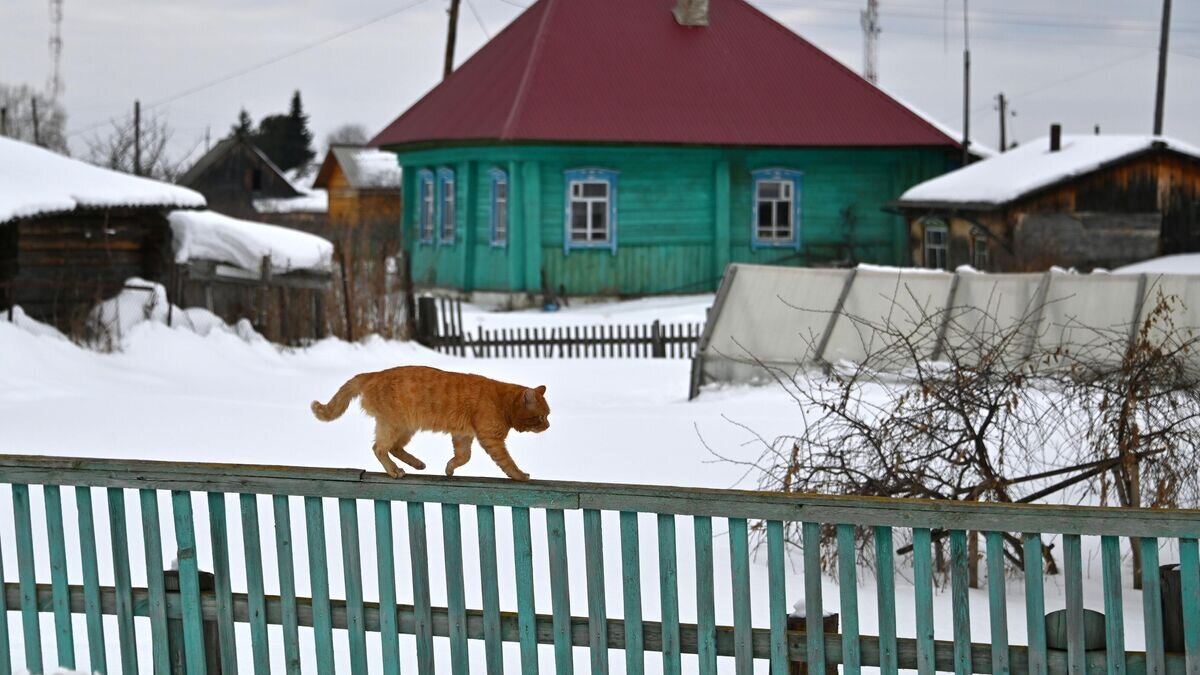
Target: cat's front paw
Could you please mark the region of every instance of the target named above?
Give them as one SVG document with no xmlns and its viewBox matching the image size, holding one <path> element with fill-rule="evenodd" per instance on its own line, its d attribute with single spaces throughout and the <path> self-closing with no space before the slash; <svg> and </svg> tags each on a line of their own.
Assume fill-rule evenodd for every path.
<svg viewBox="0 0 1200 675">
<path fill-rule="evenodd" d="M 518 481 L 528 481 L 530 478 L 529 474 L 518 470 L 511 471 L 507 474 L 510 479 Z"/>
</svg>

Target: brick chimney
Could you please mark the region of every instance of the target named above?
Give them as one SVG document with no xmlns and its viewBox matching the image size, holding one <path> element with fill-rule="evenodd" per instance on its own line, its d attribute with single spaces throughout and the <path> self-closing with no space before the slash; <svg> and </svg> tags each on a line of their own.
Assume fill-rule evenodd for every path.
<svg viewBox="0 0 1200 675">
<path fill-rule="evenodd" d="M 1050 126 L 1050 152 L 1058 152 L 1061 148 L 1061 124 L 1055 123 Z"/>
<path fill-rule="evenodd" d="M 709 0 L 676 0 L 676 5 L 673 12 L 677 22 L 683 26 L 707 26 L 709 23 Z"/>
</svg>

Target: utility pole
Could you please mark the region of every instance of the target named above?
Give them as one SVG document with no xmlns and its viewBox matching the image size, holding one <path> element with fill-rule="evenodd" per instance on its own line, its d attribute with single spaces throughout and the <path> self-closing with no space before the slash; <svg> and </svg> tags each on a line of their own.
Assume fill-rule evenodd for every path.
<svg viewBox="0 0 1200 675">
<path fill-rule="evenodd" d="M 963 54 L 964 60 L 963 76 L 964 80 L 963 87 L 963 125 L 962 162 L 963 166 L 968 165 L 970 160 L 970 67 L 969 33 L 968 18 L 968 0 L 963 0 L 964 6 L 963 12 L 964 28 L 964 50 Z"/>
<path fill-rule="evenodd" d="M 1000 152 L 1004 152 L 1008 149 L 1007 136 L 1007 118 L 1010 114 L 1015 116 L 1015 111 L 1010 112 L 1008 108 L 1009 102 L 1003 92 L 996 95 L 997 103 L 996 109 L 999 111 L 999 138 Z"/>
<path fill-rule="evenodd" d="M 876 84 L 878 79 L 877 62 L 878 55 L 877 42 L 881 29 L 879 25 L 878 8 L 878 0 L 868 0 L 867 9 L 860 13 L 860 23 L 863 31 L 864 47 L 864 56 L 863 77 L 872 84 Z"/>
<path fill-rule="evenodd" d="M 34 144 L 39 146 L 41 145 L 39 117 L 38 114 L 37 97 L 31 97 L 32 120 L 33 126 Z"/>
<path fill-rule="evenodd" d="M 134 107 L 134 175 L 142 176 L 141 154 L 140 111 L 140 100 L 135 100 Z"/>
<path fill-rule="evenodd" d="M 1154 134 L 1160 136 L 1163 132 L 1163 121 L 1168 49 L 1168 41 L 1170 26 L 1171 0 L 1163 0 L 1162 24 L 1160 35 L 1159 57 L 1154 126 Z"/>
<path fill-rule="evenodd" d="M 454 66 L 454 57 L 459 9 L 461 0 L 450 0 L 450 6 L 448 12 L 449 16 L 449 20 L 443 78 L 446 79 L 452 73 Z"/>
<path fill-rule="evenodd" d="M 8 111 L 7 107 L 0 107 L 0 136 L 8 136 Z"/>
</svg>

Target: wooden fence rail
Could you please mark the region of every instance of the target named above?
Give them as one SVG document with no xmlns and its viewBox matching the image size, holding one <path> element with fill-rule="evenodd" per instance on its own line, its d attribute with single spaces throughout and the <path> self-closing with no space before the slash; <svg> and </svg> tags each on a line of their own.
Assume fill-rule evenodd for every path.
<svg viewBox="0 0 1200 675">
<path fill-rule="evenodd" d="M 76 669 L 73 615 L 84 615 L 90 672 L 109 672 L 105 629 L 116 629 L 121 673 L 138 673 L 137 654 L 149 655 L 156 673 L 272 673 L 272 663 L 283 663 L 282 672 L 299 673 L 302 660 L 322 675 L 343 668 L 357 675 L 373 660 L 388 674 L 400 672 L 399 634 L 416 636 L 405 673 L 502 673 L 506 666 L 502 643 L 519 644 L 519 672 L 538 673 L 538 645 L 552 645 L 557 673 L 573 672 L 573 647 L 587 647 L 591 673 L 607 673 L 613 648 L 629 673 L 643 673 L 647 651 L 657 653 L 666 674 L 682 672 L 681 654 L 695 654 L 695 672 L 715 674 L 719 657 L 732 657 L 736 673 L 751 673 L 757 659 L 781 675 L 802 662 L 815 675 L 839 665 L 847 675 L 860 675 L 863 665 L 894 675 L 897 671 L 1057 675 L 1196 675 L 1200 668 L 1200 511 L 952 503 L 608 484 L 410 476 L 397 480 L 362 471 L 113 460 L 0 456 L 0 478 L 11 494 L 16 570 L 0 564 L 0 673 L 11 673 L 9 614 L 20 616 L 11 633 L 23 642 L 26 670 L 44 673 L 43 639 L 55 645 L 55 665 Z M 784 532 L 791 523 L 802 523 L 804 559 L 803 597 L 808 626 L 822 625 L 821 539 L 826 528 L 835 530 L 841 633 L 789 630 Z M 1126 651 L 1123 641 L 1121 537 L 1136 536 L 1143 553 L 1145 652 Z M 1035 562 L 1023 570 L 1028 646 L 1009 644 L 1000 534 L 1016 531 Z M 1062 535 L 1066 596 L 1066 649 L 1051 648 L 1044 609 L 1041 543 L 1047 534 Z M 1085 650 L 1081 538 L 1099 537 L 1104 588 L 1105 650 Z M 971 642 L 966 532 L 984 532 L 989 572 L 987 602 L 992 621 L 990 643 Z M 949 529 L 952 617 L 934 620 L 931 530 Z M 914 616 L 897 616 L 893 543 L 906 533 L 913 542 Z M 496 507 L 506 508 L 511 522 L 515 607 L 501 607 Z M 859 599 L 854 528 L 873 528 L 876 597 Z M 1175 540 L 1181 558 L 1179 598 L 1160 595 L 1159 539 Z M 761 524 L 766 544 L 767 592 L 754 600 L 750 580 L 750 523 Z M 571 616 L 568 556 L 584 559 L 587 616 Z M 548 555 L 551 614 L 535 613 L 534 550 Z M 78 555 L 67 556 L 62 490 L 73 486 Z M 606 607 L 605 559 L 620 563 L 621 614 Z M 1180 645 L 1164 642 L 1164 603 L 1177 602 L 1183 619 Z M 265 593 L 262 547 L 274 544 L 280 594 Z M 464 559 L 463 509 L 474 511 L 479 559 Z M 645 594 L 640 561 L 644 553 L 657 560 L 661 590 Z M 109 541 L 98 541 L 93 489 L 104 488 Z M 343 561 L 345 598 L 331 595 L 328 558 L 332 553 Z M 582 550 L 569 550 L 565 514 L 582 511 Z M 863 606 L 878 608 L 880 636 L 860 635 L 858 616 Z M 640 548 L 639 514 L 651 518 L 659 535 L 655 552 Z M 198 547 L 199 524 L 192 503 L 203 494 L 211 546 Z M 731 623 L 719 626 L 714 600 L 718 588 L 731 594 Z M 127 527 L 128 488 L 137 490 L 141 533 Z M 605 550 L 603 513 L 619 526 L 619 550 Z M 680 622 L 680 593 L 695 594 L 696 623 Z M 139 547 L 145 557 L 145 586 L 135 586 L 130 562 Z M 272 658 L 267 626 L 282 626 L 283 659 Z M 374 515 L 373 543 L 360 538 L 360 505 Z M 690 524 L 694 534 L 694 556 L 676 543 L 677 526 Z M 396 558 L 397 507 L 406 525 L 407 555 Z M 112 584 L 99 584 L 98 552 L 112 557 Z M 260 496 L 272 504 L 274 536 L 260 526 Z M 297 564 L 309 570 L 311 597 L 297 597 Z M 481 605 L 467 608 L 466 577 L 478 577 Z M 679 587 L 680 562 L 694 564 L 695 587 Z M 139 646 L 134 617 L 149 620 L 151 644 Z M 768 603 L 766 626 L 752 623 L 751 601 Z M 714 543 L 729 546 L 728 568 L 714 564 Z M 440 515 L 440 542 L 429 540 L 429 511 Z M 535 536 L 530 517 L 533 510 L 544 511 L 545 531 Z M 337 524 L 325 522 L 325 499 L 336 499 Z M 179 560 L 179 573 L 159 574 L 170 552 Z M 433 606 L 430 587 L 445 588 L 446 607 Z M 412 604 L 397 603 L 399 583 L 410 584 Z M 346 663 L 335 663 L 335 632 L 345 644 Z M 312 654 L 301 654 L 300 629 L 311 633 Z M 238 516 L 242 542 L 231 541 L 231 510 Z M 934 627 L 943 621 L 954 639 L 934 640 Z M 642 620 L 645 606 L 659 606 L 661 621 Z M 444 569 L 430 566 L 430 550 L 444 551 Z M 364 598 L 364 578 L 377 580 L 376 598 Z M 163 542 L 162 522 L 173 523 L 175 543 Z M 897 625 L 915 626 L 915 638 L 897 637 Z M 433 637 L 448 638 L 449 652 L 435 650 Z M 369 631 L 381 636 L 369 655 L 365 636 Z M 53 630 L 43 630 L 41 614 L 53 615 Z M 466 645 L 482 640 L 484 649 L 472 654 Z M 48 581 L 35 561 L 48 559 Z M 301 544 L 308 561 L 298 561 L 293 551 Z M 13 561 L 13 552 L 0 551 L 0 563 Z M 169 515 L 158 511 L 169 496 Z M 45 516 L 33 517 L 39 500 Z"/>
</svg>

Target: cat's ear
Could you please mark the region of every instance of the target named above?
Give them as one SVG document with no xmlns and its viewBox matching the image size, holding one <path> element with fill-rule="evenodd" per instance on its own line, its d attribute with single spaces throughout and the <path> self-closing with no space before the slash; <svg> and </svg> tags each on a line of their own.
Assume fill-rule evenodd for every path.
<svg viewBox="0 0 1200 675">
<path fill-rule="evenodd" d="M 540 395 L 544 395 L 544 394 L 546 390 L 546 386 L 544 385 L 539 385 L 541 386 L 536 387 L 535 391 Z"/>
</svg>

